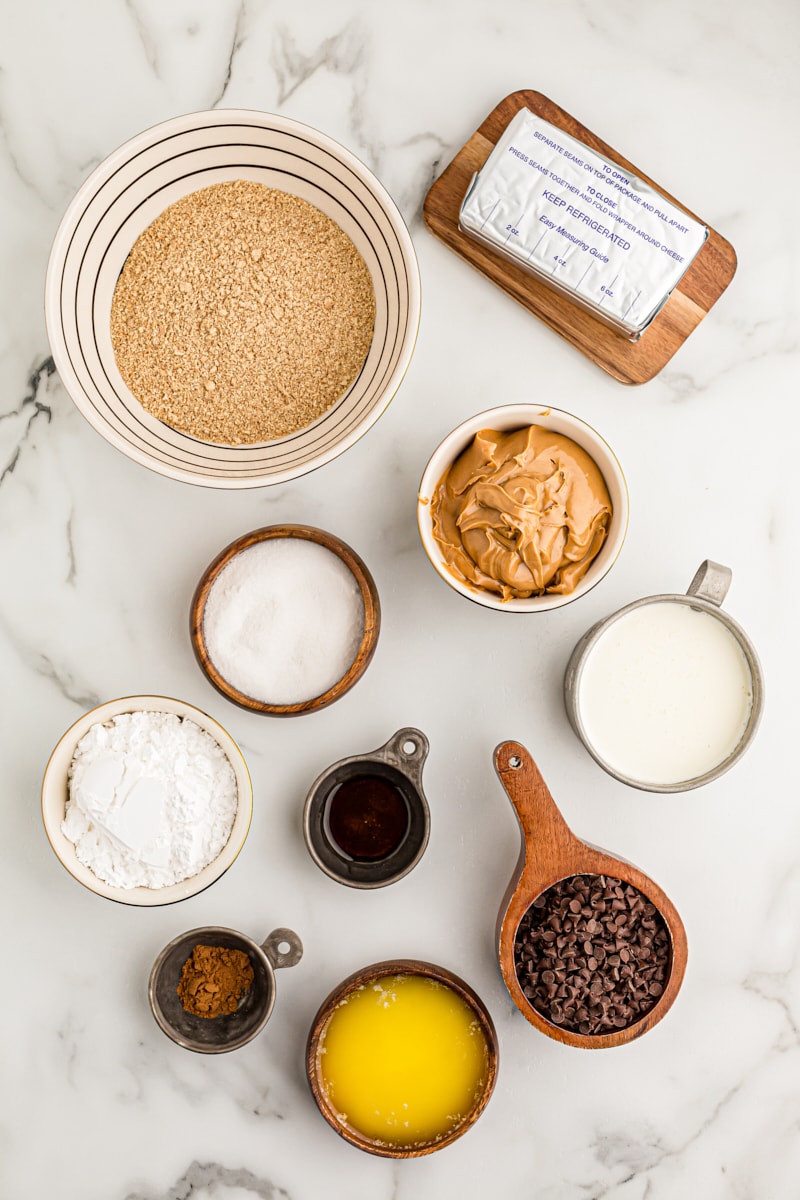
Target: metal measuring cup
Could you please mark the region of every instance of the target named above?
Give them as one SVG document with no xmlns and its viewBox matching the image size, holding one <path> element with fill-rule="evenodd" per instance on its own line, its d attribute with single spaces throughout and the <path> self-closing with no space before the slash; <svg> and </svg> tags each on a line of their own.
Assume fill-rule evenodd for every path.
<svg viewBox="0 0 800 1200">
<path fill-rule="evenodd" d="M 711 560 L 705 560 L 697 570 L 685 594 L 659 594 L 639 599 L 613 613 L 590 628 L 577 643 L 567 665 L 564 681 L 564 697 L 567 714 L 573 729 L 595 761 L 608 773 L 625 784 L 643 790 L 666 793 L 681 792 L 701 786 L 718 778 L 734 765 L 752 743 L 762 715 L 764 699 L 763 673 L 753 644 L 743 629 L 721 606 L 727 594 L 732 578 L 731 569 Z M 582 674 L 590 655 L 612 625 L 633 611 L 647 605 L 666 602 L 683 605 L 708 614 L 723 624 L 739 646 L 747 665 L 751 683 L 751 703 L 747 723 L 738 741 L 724 759 L 706 771 L 691 778 L 669 783 L 646 781 L 632 777 L 606 760 L 594 745 L 585 725 L 581 705 Z"/>
<path fill-rule="evenodd" d="M 294 966 L 301 959 L 303 952 L 301 938 L 289 928 L 278 928 L 272 931 L 261 946 L 244 934 L 230 928 L 208 926 L 193 929 L 176 937 L 161 951 L 151 970 L 148 992 L 152 1012 L 162 1031 L 180 1046 L 198 1053 L 221 1053 L 240 1048 L 261 1032 L 271 1015 L 275 1000 L 275 969 Z M 197 945 L 208 945 L 241 950 L 249 957 L 254 973 L 253 983 L 241 999 L 235 1012 L 211 1018 L 197 1016 L 184 1010 L 177 990 L 183 967 Z"/>
<path fill-rule="evenodd" d="M 429 751 L 429 741 L 422 731 L 413 727 L 399 729 L 384 745 L 372 751 L 338 760 L 323 772 L 312 785 L 306 800 L 303 819 L 304 836 L 309 853 L 321 870 L 337 882 L 360 889 L 370 889 L 385 886 L 402 878 L 420 861 L 428 842 L 430 831 L 430 814 L 422 783 L 422 770 Z M 408 823 L 403 840 L 388 856 L 371 861 L 357 861 L 345 855 L 331 835 L 328 822 L 328 805 L 338 785 L 366 774 L 375 775 L 394 787 L 402 798 L 406 808 Z"/>
</svg>

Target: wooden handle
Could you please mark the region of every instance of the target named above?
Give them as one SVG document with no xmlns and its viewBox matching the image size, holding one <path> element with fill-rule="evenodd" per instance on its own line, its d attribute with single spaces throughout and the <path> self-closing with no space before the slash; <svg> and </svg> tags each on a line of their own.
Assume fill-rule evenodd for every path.
<svg viewBox="0 0 800 1200">
<path fill-rule="evenodd" d="M 500 908 L 497 929 L 498 956 L 502 974 L 509 992 L 520 1011 L 531 1024 L 557 1041 L 586 1048 L 599 1048 L 631 1041 L 656 1024 L 671 1006 L 680 987 L 686 967 L 687 953 L 686 935 L 679 914 L 663 890 L 637 867 L 586 843 L 574 835 L 564 820 L 536 764 L 525 747 L 515 741 L 499 744 L 494 753 L 495 768 L 518 816 L 523 838 L 522 852 Z M 644 1018 L 622 1030 L 594 1036 L 554 1026 L 529 1003 L 517 978 L 514 948 L 519 923 L 533 900 L 561 879 L 578 874 L 609 875 L 630 884 L 651 900 L 664 918 L 671 940 L 671 958 L 668 982 L 659 1000 Z"/>
<path fill-rule="evenodd" d="M 529 849 L 543 842 L 566 849 L 577 840 L 562 816 L 533 758 L 524 746 L 517 742 L 510 741 L 499 744 L 494 753 L 495 769 L 514 807 L 520 824 L 523 837 Z"/>
</svg>

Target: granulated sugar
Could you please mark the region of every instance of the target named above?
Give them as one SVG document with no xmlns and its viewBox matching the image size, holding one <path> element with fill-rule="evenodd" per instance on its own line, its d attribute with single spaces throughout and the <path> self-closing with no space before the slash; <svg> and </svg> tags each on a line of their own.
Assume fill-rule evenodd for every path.
<svg viewBox="0 0 800 1200">
<path fill-rule="evenodd" d="M 204 441 L 226 444 L 249 444 L 281 438 L 314 422 L 344 394 L 362 369 L 373 336 L 376 300 L 368 267 L 350 239 L 337 224 L 305 200 L 255 182 L 237 180 L 198 190 L 169 206 L 137 239 L 117 281 L 111 308 L 111 338 L 120 374 L 135 397 L 150 414 L 168 425 Z"/>
<path fill-rule="evenodd" d="M 161 888 L 194 876 L 217 857 L 229 839 L 238 804 L 236 779 L 231 763 L 217 742 L 194 722 L 168 712 L 138 711 L 119 715 L 108 722 L 93 725 L 77 744 L 69 770 L 69 795 L 61 830 L 74 845 L 78 859 L 104 882 L 126 889 L 136 887 Z"/>
<path fill-rule="evenodd" d="M 342 678 L 354 660 L 363 635 L 364 607 L 357 580 L 339 556 L 318 543 L 299 538 L 281 537 L 261 541 L 238 553 L 222 570 L 210 590 L 204 610 L 203 631 L 208 656 L 222 677 L 242 694 L 264 703 L 283 705 L 301 703 L 321 695 Z"/>
</svg>

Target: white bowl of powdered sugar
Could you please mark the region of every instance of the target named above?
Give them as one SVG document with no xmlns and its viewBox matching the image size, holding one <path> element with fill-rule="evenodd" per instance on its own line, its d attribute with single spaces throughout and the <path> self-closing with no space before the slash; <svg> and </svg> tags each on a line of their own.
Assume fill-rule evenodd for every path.
<svg viewBox="0 0 800 1200">
<path fill-rule="evenodd" d="M 244 758 L 231 736 L 207 714 L 182 701 L 160 696 L 132 696 L 110 701 L 84 714 L 59 740 L 47 765 L 42 786 L 42 811 L 46 834 L 58 858 L 74 878 L 100 896 L 138 906 L 165 905 L 199 893 L 219 878 L 235 860 L 245 841 L 252 816 L 252 785 Z"/>
</svg>

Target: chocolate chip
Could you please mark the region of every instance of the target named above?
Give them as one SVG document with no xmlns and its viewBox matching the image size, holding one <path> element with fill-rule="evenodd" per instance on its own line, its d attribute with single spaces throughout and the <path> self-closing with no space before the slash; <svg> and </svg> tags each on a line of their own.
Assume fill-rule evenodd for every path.
<svg viewBox="0 0 800 1200">
<path fill-rule="evenodd" d="M 521 920 L 515 941 L 515 967 L 524 996 L 543 1017 L 566 1029 L 595 1036 L 625 1028 L 647 1014 L 663 992 L 668 974 L 670 951 L 669 936 L 661 914 L 636 888 L 610 877 L 581 875 L 563 879 L 536 899 Z"/>
</svg>

